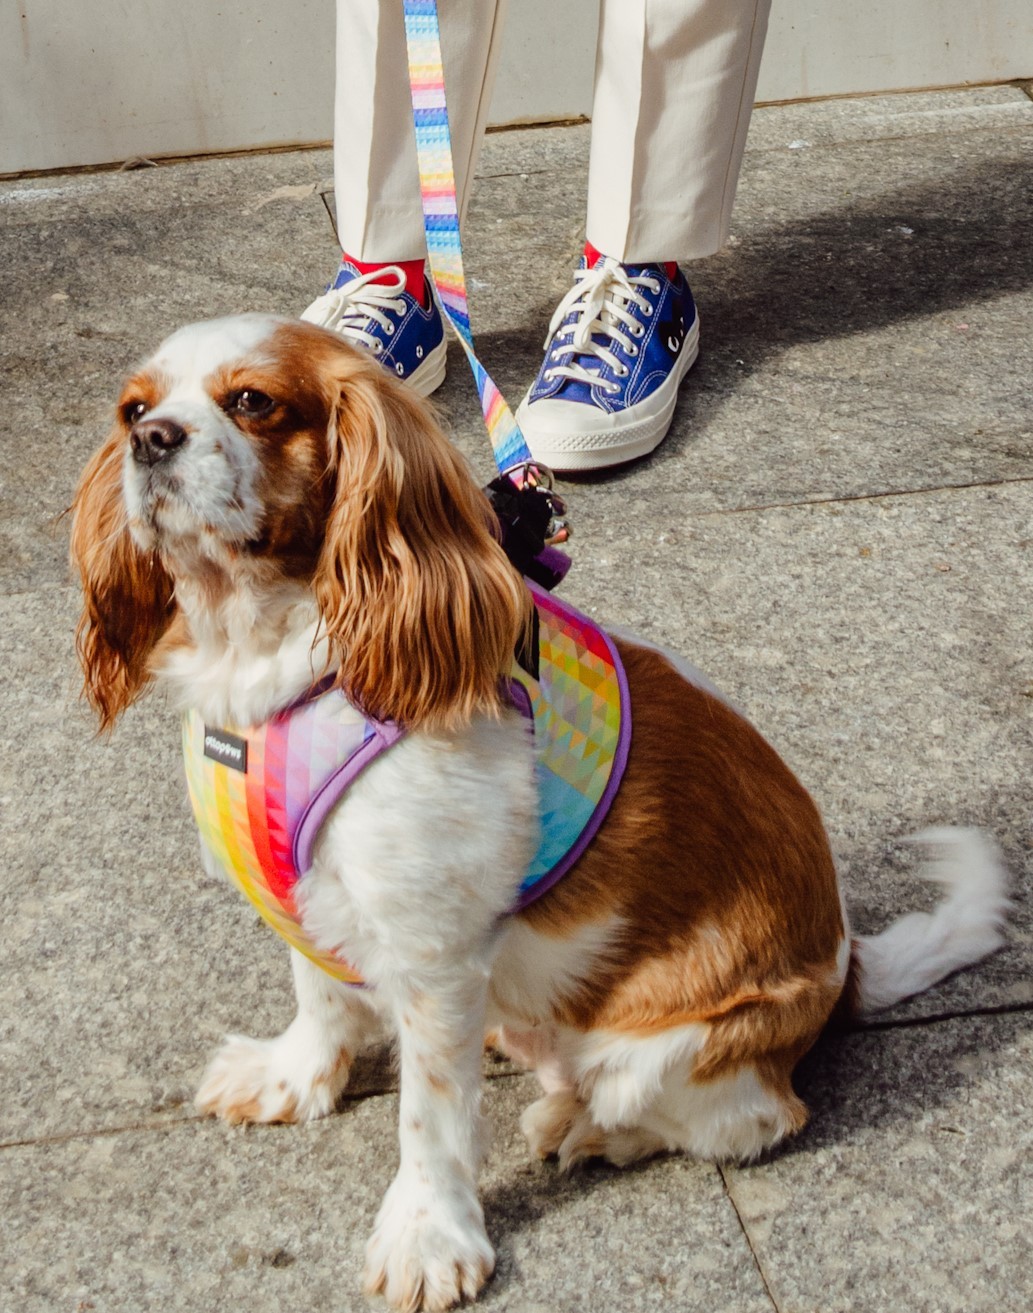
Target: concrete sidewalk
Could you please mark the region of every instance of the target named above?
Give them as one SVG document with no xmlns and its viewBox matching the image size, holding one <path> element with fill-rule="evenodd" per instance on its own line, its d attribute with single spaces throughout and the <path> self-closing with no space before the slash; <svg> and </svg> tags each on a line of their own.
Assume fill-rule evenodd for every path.
<svg viewBox="0 0 1033 1313">
<path fill-rule="evenodd" d="M 762 109 L 754 118 L 730 247 L 689 271 L 703 315 L 703 354 L 685 386 L 671 436 L 650 461 L 566 486 L 576 528 L 576 563 L 563 594 L 577 604 L 679 648 L 713 675 L 776 744 L 818 799 L 841 857 L 855 926 L 864 933 L 927 901 L 902 837 L 933 822 L 980 824 L 998 836 L 1015 877 L 1017 906 L 1008 950 L 807 1058 L 798 1077 L 813 1120 L 785 1150 L 746 1170 L 663 1159 L 623 1173 L 598 1165 L 567 1179 L 530 1158 L 516 1126 L 532 1080 L 495 1065 L 486 1098 L 495 1136 L 483 1183 L 488 1228 L 500 1260 L 482 1307 L 530 1313 L 595 1309 L 808 1313 L 1023 1312 L 1033 1306 L 1033 996 L 1030 881 L 1033 493 L 1033 100 L 1014 87 Z M 0 779 L 3 946 L 0 1018 L 0 1204 L 5 1238 L 0 1307 L 12 1310 L 362 1310 L 361 1251 L 396 1161 L 394 1076 L 384 1054 L 366 1060 L 339 1115 L 313 1127 L 230 1130 L 195 1119 L 190 1100 L 206 1056 L 225 1031 L 275 1034 L 293 1015 L 285 952 L 232 891 L 203 879 L 181 779 L 177 726 L 158 695 L 132 710 L 111 741 L 98 743 L 78 696 L 63 510 L 129 366 L 181 322 L 247 309 L 299 311 L 332 268 L 333 239 L 313 186 L 331 174 L 329 152 L 296 152 L 0 184 L 4 404 L 0 453 Z M 486 360 L 514 404 L 535 373 L 546 325 L 580 247 L 588 136 L 580 126 L 490 136 L 466 234 L 475 326 Z M 465 362 L 456 348 L 439 402 L 458 443 L 486 479 L 491 463 Z"/>
</svg>

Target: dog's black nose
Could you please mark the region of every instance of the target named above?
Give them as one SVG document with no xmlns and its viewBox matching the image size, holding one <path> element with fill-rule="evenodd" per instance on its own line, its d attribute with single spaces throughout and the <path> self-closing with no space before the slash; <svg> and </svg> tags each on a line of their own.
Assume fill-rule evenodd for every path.
<svg viewBox="0 0 1033 1313">
<path fill-rule="evenodd" d="M 130 432 L 130 441 L 134 460 L 138 463 L 150 466 L 166 458 L 186 442 L 187 432 L 172 420 L 158 418 L 142 421 L 134 425 Z"/>
</svg>

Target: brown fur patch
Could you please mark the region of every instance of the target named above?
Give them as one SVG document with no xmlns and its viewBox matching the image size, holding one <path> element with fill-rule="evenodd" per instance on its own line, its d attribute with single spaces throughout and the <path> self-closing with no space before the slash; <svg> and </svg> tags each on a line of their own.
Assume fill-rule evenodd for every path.
<svg viewBox="0 0 1033 1313">
<path fill-rule="evenodd" d="M 373 360 L 326 332 L 301 323 L 279 328 L 274 340 L 278 358 L 304 360 L 308 379 L 315 377 L 332 397 L 329 460 L 333 488 L 313 584 L 333 652 L 340 662 L 339 680 L 351 699 L 374 719 L 392 719 L 407 727 L 449 731 L 467 723 L 475 713 L 500 711 L 500 679 L 510 668 L 514 646 L 529 622 L 530 598 L 497 541 L 494 515 L 458 453 L 440 430 L 429 407 Z"/>
<path fill-rule="evenodd" d="M 447 1093 L 451 1088 L 450 1082 L 435 1071 L 427 1071 L 426 1076 L 427 1082 L 432 1089 L 439 1093 Z"/>
<path fill-rule="evenodd" d="M 335 397 L 317 371 L 305 366 L 294 350 L 262 354 L 259 362 L 239 362 L 225 367 L 205 382 L 209 393 L 259 451 L 261 473 L 256 490 L 264 508 L 260 535 L 247 546 L 250 556 L 274 563 L 277 572 L 289 578 L 310 578 L 322 547 L 324 530 L 332 499 L 332 483 L 328 468 L 327 433 Z M 274 404 L 268 414 L 250 415 L 232 409 L 232 399 L 246 389 L 266 394 Z"/>
<path fill-rule="evenodd" d="M 84 674 L 84 693 L 99 717 L 101 729 L 109 729 L 121 713 L 137 698 L 149 679 L 149 655 L 176 615 L 172 581 L 157 553 L 142 550 L 132 538 L 122 494 L 122 469 L 128 434 L 128 427 L 120 419 L 102 447 L 96 452 L 83 473 L 72 504 L 71 560 L 81 579 L 84 605 L 76 630 L 76 647 Z"/>
<path fill-rule="evenodd" d="M 261 1122 L 274 1123 L 294 1123 L 297 1119 L 297 1102 L 294 1095 L 285 1098 L 280 1108 L 271 1116 L 263 1116 L 260 1099 L 254 1097 L 234 1103 L 221 1103 L 216 1110 L 219 1117 L 232 1125 Z"/>
<path fill-rule="evenodd" d="M 148 411 L 154 408 L 170 390 L 172 380 L 162 372 L 153 368 L 144 368 L 128 379 L 124 385 L 116 407 L 119 425 L 127 432 L 130 425 L 128 412 L 139 403 L 145 406 Z"/>
<path fill-rule="evenodd" d="M 813 801 L 764 738 L 727 704 L 683 680 L 661 654 L 620 642 L 633 704 L 633 733 L 627 769 L 611 811 L 587 853 L 552 891 L 521 914 L 536 931 L 549 936 L 571 936 L 580 926 L 618 917 L 625 929 L 604 962 L 574 997 L 556 1001 L 555 1021 L 568 1026 L 646 1035 L 691 1022 L 707 1023 L 711 1033 L 697 1061 L 697 1079 L 713 1079 L 744 1063 L 757 1062 L 765 1083 L 778 1082 L 817 1037 L 840 993 L 832 981 L 843 928 L 834 866 L 822 822 Z"/>
</svg>

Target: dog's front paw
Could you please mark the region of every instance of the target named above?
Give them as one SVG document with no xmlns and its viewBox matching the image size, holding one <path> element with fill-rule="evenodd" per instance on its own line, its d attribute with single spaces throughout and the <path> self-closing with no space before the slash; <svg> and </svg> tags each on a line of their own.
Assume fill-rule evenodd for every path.
<svg viewBox="0 0 1033 1313">
<path fill-rule="evenodd" d="M 345 1052 L 330 1053 L 307 1037 L 293 1033 L 293 1027 L 274 1040 L 256 1040 L 241 1036 L 228 1036 L 209 1064 L 194 1102 L 201 1113 L 218 1116 L 231 1123 L 305 1122 L 331 1114 L 348 1078 L 351 1057 Z"/>
<path fill-rule="evenodd" d="M 459 1182 L 449 1181 L 437 1189 L 399 1173 L 386 1195 L 366 1251 L 365 1282 L 367 1294 L 383 1293 L 390 1304 L 406 1313 L 445 1311 L 465 1299 L 473 1299 L 494 1270 L 494 1253 L 486 1234 L 481 1207 L 474 1191 Z"/>
</svg>

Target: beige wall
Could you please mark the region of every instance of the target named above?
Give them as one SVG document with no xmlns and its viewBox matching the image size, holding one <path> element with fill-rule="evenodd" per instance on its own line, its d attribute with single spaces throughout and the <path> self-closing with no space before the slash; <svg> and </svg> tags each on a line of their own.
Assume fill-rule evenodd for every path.
<svg viewBox="0 0 1033 1313">
<path fill-rule="evenodd" d="M 779 100 L 885 90 L 902 90 L 1000 81 L 1033 77 L 1033 0 L 773 0 L 772 19 L 758 89 L 759 100 Z"/>
<path fill-rule="evenodd" d="M 249 146 L 326 139 L 331 133 L 334 0 L 134 0 L 6 0 L 0 7 L 0 172 L 122 160 L 129 156 L 201 152 Z"/>
<path fill-rule="evenodd" d="M 166 155 L 325 140 L 331 135 L 333 0 L 85 0 L 10 0 L 0 8 L 0 173 L 117 161 L 133 155 Z M 1033 76 L 1033 0 L 775 0 L 758 95 L 766 100 L 1004 80 Z M 589 113 L 597 0 L 512 0 L 493 115 L 496 123 L 558 118 Z"/>
</svg>

